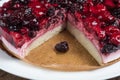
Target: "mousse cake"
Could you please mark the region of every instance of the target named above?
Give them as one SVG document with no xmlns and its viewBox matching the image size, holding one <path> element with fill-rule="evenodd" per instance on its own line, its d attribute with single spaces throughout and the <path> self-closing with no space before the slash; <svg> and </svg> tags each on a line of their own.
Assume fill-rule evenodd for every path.
<svg viewBox="0 0 120 80">
<path fill-rule="evenodd" d="M 110 62 L 120 58 L 120 6 L 120 1 L 118 0 L 10 0 L 2 5 L 0 8 L 0 38 L 6 48 L 15 54 L 23 58 L 29 54 L 29 52 L 39 46 L 46 41 L 56 35 L 64 29 L 66 28 L 89 52 L 96 60 L 100 65 L 103 65 Z"/>
</svg>

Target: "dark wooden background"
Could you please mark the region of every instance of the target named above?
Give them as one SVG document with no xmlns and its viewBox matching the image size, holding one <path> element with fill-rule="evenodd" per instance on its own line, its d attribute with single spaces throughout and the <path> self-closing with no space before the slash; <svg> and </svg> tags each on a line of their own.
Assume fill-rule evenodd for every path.
<svg viewBox="0 0 120 80">
<path fill-rule="evenodd" d="M 12 75 L 8 73 L 1 70 L 0 71 L 0 80 L 29 80 L 27 79 L 21 78 L 14 75 Z M 120 80 L 120 77 L 115 77 L 117 78 L 107 79 L 110 80 Z"/>
</svg>

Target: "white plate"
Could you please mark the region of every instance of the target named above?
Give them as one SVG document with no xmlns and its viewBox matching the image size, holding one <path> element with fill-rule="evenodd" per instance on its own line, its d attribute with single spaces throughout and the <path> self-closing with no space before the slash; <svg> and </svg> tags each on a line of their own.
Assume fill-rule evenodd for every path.
<svg viewBox="0 0 120 80">
<path fill-rule="evenodd" d="M 41 68 L 36 67 L 23 62 L 17 59 L 15 59 L 7 55 L 4 51 L 0 50 L 0 69 L 1 69 L 8 72 L 13 74 L 19 76 L 30 79 L 39 80 L 96 80 L 107 79 L 112 77 L 119 76 L 120 74 L 120 62 L 114 64 L 110 66 L 104 68 L 91 71 L 73 72 L 66 72 L 54 71 Z M 1 0 L 0 2 L 0 6 L 5 2 L 9 0 Z"/>
<path fill-rule="evenodd" d="M 74 72 L 64 72 L 49 70 L 43 68 L 39 68 L 28 64 L 23 62 L 20 60 L 13 58 L 6 54 L 7 53 L 1 50 L 0 51 L 0 69 L 4 70 L 15 75 L 30 79 L 39 80 L 89 80 L 87 79 L 92 80 L 99 80 L 111 78 L 117 76 L 119 76 L 120 74 L 120 62 L 114 64 L 110 66 L 104 68 L 91 71 Z"/>
</svg>

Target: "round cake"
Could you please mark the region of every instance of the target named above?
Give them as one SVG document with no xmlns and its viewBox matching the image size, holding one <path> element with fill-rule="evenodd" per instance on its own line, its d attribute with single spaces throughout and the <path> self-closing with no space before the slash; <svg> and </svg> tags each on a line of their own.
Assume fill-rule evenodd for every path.
<svg viewBox="0 0 120 80">
<path fill-rule="evenodd" d="M 0 39 L 5 47 L 6 48 L 11 52 L 16 55 L 23 59 L 24 59 L 24 57 L 28 55 L 30 51 L 34 49 L 42 44 L 65 29 L 67 29 L 88 51 L 96 60 L 100 65 L 103 65 L 120 58 L 120 6 L 120 1 L 118 0 L 6 0 L 4 4 L 0 7 Z"/>
</svg>

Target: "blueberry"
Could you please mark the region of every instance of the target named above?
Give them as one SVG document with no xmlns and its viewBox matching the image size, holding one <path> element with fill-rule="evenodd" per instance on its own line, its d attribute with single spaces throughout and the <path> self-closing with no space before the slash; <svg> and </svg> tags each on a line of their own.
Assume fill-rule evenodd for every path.
<svg viewBox="0 0 120 80">
<path fill-rule="evenodd" d="M 103 3 L 105 1 L 103 0 L 92 0 L 95 6 L 96 5 L 100 3 Z"/>
<path fill-rule="evenodd" d="M 11 25 L 9 27 L 10 32 L 11 31 L 19 32 L 19 31 L 21 28 L 21 26 Z"/>
<path fill-rule="evenodd" d="M 13 5 L 14 4 L 17 3 L 21 4 L 26 5 L 28 4 L 30 0 L 12 0 Z"/>
<path fill-rule="evenodd" d="M 55 15 L 55 8 L 51 7 L 53 8 L 49 8 L 46 13 L 46 16 L 50 17 Z"/>
<path fill-rule="evenodd" d="M 59 2 L 59 7 L 62 8 L 60 7 L 65 8 L 67 7 L 67 4 L 63 2 Z"/>
<path fill-rule="evenodd" d="M 83 5 L 82 4 L 78 4 L 77 2 L 76 6 L 76 10 L 81 11 L 83 11 Z"/>
<path fill-rule="evenodd" d="M 1 19 L 0 22 L 0 26 L 3 27 L 7 26 L 6 22 L 8 21 L 4 19 Z"/>
<path fill-rule="evenodd" d="M 55 49 L 59 52 L 60 52 L 64 53 L 68 51 L 69 49 L 68 43 L 66 41 L 62 41 L 64 42 L 61 42 L 55 45 Z"/>
<path fill-rule="evenodd" d="M 110 11 L 112 15 L 118 18 L 120 18 L 120 8 L 115 8 Z"/>
<path fill-rule="evenodd" d="M 88 0 L 76 0 L 77 3 L 84 3 Z"/>
<path fill-rule="evenodd" d="M 46 1 L 52 4 L 58 3 L 58 0 L 48 0 Z"/>
<path fill-rule="evenodd" d="M 118 47 L 116 45 L 108 43 L 106 43 L 103 47 L 101 51 L 103 54 L 110 53 L 114 52 L 118 50 Z"/>
<path fill-rule="evenodd" d="M 31 8 L 27 8 L 26 10 L 25 8 L 25 15 L 29 15 L 32 14 L 32 9 Z"/>
<path fill-rule="evenodd" d="M 37 31 L 39 30 L 39 28 L 38 21 L 35 17 L 33 20 L 29 21 L 28 25 L 26 26 L 30 29 L 28 30 Z"/>
<path fill-rule="evenodd" d="M 30 38 L 34 38 L 37 34 L 37 33 L 33 31 L 29 31 L 28 34 L 28 35 Z"/>
<path fill-rule="evenodd" d="M 23 4 L 28 4 L 29 2 L 29 0 L 18 0 Z"/>
</svg>

